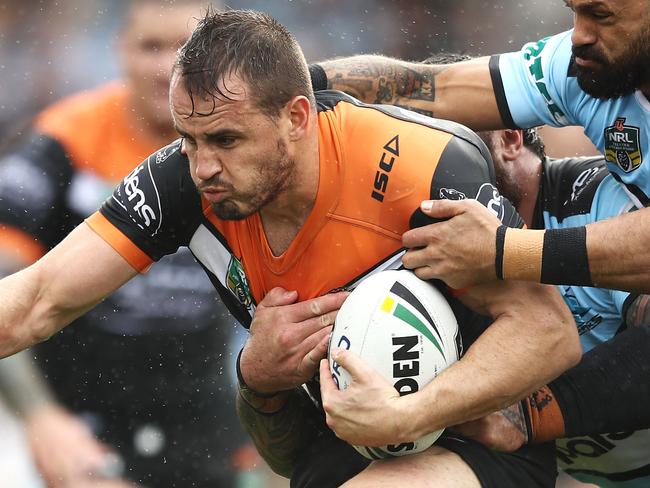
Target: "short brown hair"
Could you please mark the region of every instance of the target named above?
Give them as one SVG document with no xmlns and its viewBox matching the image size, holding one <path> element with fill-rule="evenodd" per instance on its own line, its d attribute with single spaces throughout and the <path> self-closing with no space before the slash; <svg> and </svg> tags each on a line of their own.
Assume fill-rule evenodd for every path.
<svg viewBox="0 0 650 488">
<path fill-rule="evenodd" d="M 259 107 L 270 115 L 275 115 L 294 96 L 303 95 L 314 101 L 308 68 L 303 53 L 294 36 L 280 23 L 265 13 L 249 10 L 231 10 L 219 11 L 209 8 L 186 43 L 179 50 L 174 68 L 175 73 L 180 75 L 193 103 L 195 96 L 230 99 L 227 88 L 223 91 L 219 84 L 229 73 L 236 73 L 252 88 L 252 95 Z"/>
</svg>

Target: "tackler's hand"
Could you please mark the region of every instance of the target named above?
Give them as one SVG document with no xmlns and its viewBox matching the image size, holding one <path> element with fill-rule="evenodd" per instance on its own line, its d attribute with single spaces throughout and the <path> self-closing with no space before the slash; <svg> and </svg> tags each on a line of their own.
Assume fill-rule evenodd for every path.
<svg viewBox="0 0 650 488">
<path fill-rule="evenodd" d="M 421 209 L 424 214 L 435 219 L 448 219 L 404 232 L 402 241 L 404 246 L 409 249 L 403 257 L 403 263 L 406 268 L 413 270 L 418 277 L 425 280 L 440 279 L 452 288 L 459 289 L 477 284 L 495 280 L 496 231 L 500 224 L 500 220 L 477 200 L 468 199 L 455 201 L 449 200 L 422 201 Z"/>
</svg>

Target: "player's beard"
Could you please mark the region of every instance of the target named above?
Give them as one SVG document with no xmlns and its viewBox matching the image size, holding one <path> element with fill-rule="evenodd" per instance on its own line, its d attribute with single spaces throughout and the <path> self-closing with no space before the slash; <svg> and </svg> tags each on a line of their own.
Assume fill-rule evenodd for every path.
<svg viewBox="0 0 650 488">
<path fill-rule="evenodd" d="M 635 90 L 650 82 L 650 28 L 644 28 L 636 39 L 631 41 L 623 56 L 619 59 L 609 60 L 599 51 L 591 46 L 573 46 L 573 55 L 585 59 L 600 63 L 600 69 L 590 69 L 574 64 L 579 85 L 587 93 L 593 97 L 603 99 L 611 99 L 618 98 L 632 94 Z"/>
<path fill-rule="evenodd" d="M 295 163 L 288 155 L 286 144 L 282 140 L 278 140 L 276 153 L 262 160 L 258 160 L 255 166 L 257 170 L 249 179 L 250 185 L 244 190 L 237 190 L 231 185 L 216 181 L 209 183 L 224 186 L 228 189 L 229 195 L 225 200 L 212 204 L 213 212 L 222 220 L 242 220 L 257 212 L 263 207 L 271 202 L 283 191 L 288 187 L 292 179 Z"/>
</svg>

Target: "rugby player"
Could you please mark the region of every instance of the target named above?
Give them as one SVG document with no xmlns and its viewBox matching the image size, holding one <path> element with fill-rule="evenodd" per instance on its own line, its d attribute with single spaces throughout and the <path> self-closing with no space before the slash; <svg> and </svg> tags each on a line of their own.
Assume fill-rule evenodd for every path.
<svg viewBox="0 0 650 488">
<path fill-rule="evenodd" d="M 624 190 L 607 171 L 603 157 L 553 160 L 543 156 L 543 147 L 532 130 L 526 130 L 522 138 L 517 131 L 498 131 L 482 134 L 492 154 L 500 188 L 505 196 L 518 203 L 517 208 L 529 227 L 535 229 L 554 229 L 587 224 L 633 211 L 636 207 Z M 650 430 L 627 430 L 623 432 L 559 439 L 556 444 L 559 466 L 577 479 L 604 487 L 644 487 L 650 485 Z M 627 328 L 647 327 L 648 296 L 614 290 L 562 285 L 558 287 L 574 316 L 584 351 L 589 351 Z M 518 447 L 528 434 L 524 412 L 530 412 L 530 402 L 524 402 L 521 408 L 514 406 L 502 419 L 509 419 L 506 423 L 500 422 L 495 425 L 493 432 L 484 432 L 481 425 L 466 425 L 458 430 L 473 436 L 480 435 L 495 447 L 503 447 L 504 440 L 519 438 L 520 442 L 509 448 Z M 594 370 L 590 379 L 581 384 L 580 388 L 600 388 L 598 370 Z M 536 398 L 544 399 L 541 391 Z"/>
<path fill-rule="evenodd" d="M 551 159 L 544 156 L 544 144 L 534 128 L 525 131 L 511 130 L 478 133 L 489 147 L 494 163 L 498 186 L 514 205 L 530 229 L 557 228 L 609 218 L 630 211 L 634 205 L 622 188 L 608 173 L 602 157 L 584 158 Z M 646 475 L 650 430 L 564 439 L 557 442 L 557 455 L 560 466 L 577 479 L 605 486 L 646 486 L 649 479 Z M 411 415 L 395 415 L 395 407 L 386 403 L 387 394 L 376 390 L 381 383 L 390 392 L 395 389 L 375 373 L 365 370 L 363 364 L 353 355 L 342 352 L 337 360 L 350 371 L 373 382 L 372 388 L 350 386 L 353 395 L 339 392 L 332 380 L 326 360 L 321 363 L 322 395 L 328 418 L 328 423 L 340 437 L 361 444 L 374 441 L 381 426 L 388 426 L 394 434 L 415 421 Z M 622 329 L 644 325 L 638 319 L 646 314 L 647 297 L 620 291 L 572 286 L 559 286 L 560 291 L 573 313 L 584 351 L 609 339 Z M 491 416 L 456 427 L 455 431 L 498 449 L 520 447 L 525 441 L 530 421 L 531 402 L 522 402 Z M 414 469 L 411 460 L 377 461 L 346 487 L 377 486 L 380 482 L 398 484 L 405 470 Z M 376 412 L 391 412 L 390 416 L 377 417 Z M 386 437 L 381 440 L 391 444 L 396 437 Z"/>
<path fill-rule="evenodd" d="M 604 158 L 570 158 L 562 160 L 552 160 L 546 157 L 544 144 L 536 129 L 508 130 L 478 133 L 488 146 L 494 163 L 498 188 L 515 206 L 529 228 L 561 228 L 594 222 L 626 213 L 636 208 L 623 189 L 606 170 Z M 594 482 L 601 486 L 645 486 L 650 478 L 646 477 L 648 452 L 646 448 L 649 432 L 645 430 L 558 440 L 558 460 L 564 469 L 580 480 Z M 572 286 L 558 286 L 574 316 L 584 352 L 608 340 L 625 328 L 642 326 L 647 312 L 647 297 L 620 291 Z M 363 444 L 371 438 L 355 437 L 358 433 L 365 433 L 370 425 L 390 425 L 387 418 L 377 419 L 368 410 L 367 405 L 377 405 L 377 411 L 391 411 L 383 402 L 388 395 L 375 398 L 376 390 L 358 390 L 343 403 L 338 404 L 343 394 L 337 399 L 337 390 L 331 381 L 327 364 L 321 366 L 321 383 L 329 423 L 342 438 Z M 520 447 L 540 424 L 530 424 L 537 411 L 551 417 L 544 409 L 536 410 L 544 401 L 532 402 L 528 400 L 482 419 L 459 426 L 456 430 L 495 449 L 514 449 Z M 393 463 L 378 463 L 359 477 L 371 487 L 379 481 L 399 480 L 400 472 Z M 469 59 L 468 55 L 440 54 L 427 59 L 425 63 L 445 64 Z M 594 371 L 593 378 L 580 387 L 589 388 L 598 386 L 598 372 Z M 536 399 L 544 399 L 549 391 L 546 387 L 535 394 Z M 348 402 L 363 397 L 363 403 L 357 406 Z M 352 370 L 360 367 L 342 357 Z M 392 393 L 392 386 L 385 384 L 386 389 Z M 393 431 L 403 426 L 392 424 Z"/>
<path fill-rule="evenodd" d="M 347 293 L 330 293 L 378 269 L 401 265 L 401 234 L 424 219 L 417 206 L 424 198 L 437 198 L 451 187 L 494 203 L 505 224 L 520 224 L 519 217 L 494 188 L 494 175 L 485 146 L 473 133 L 454 123 L 437 122 L 399 109 L 366 106 L 337 91 L 314 97 L 305 60 L 293 36 L 267 15 L 248 11 L 209 12 L 180 52 L 172 75 L 170 99 L 175 125 L 183 140 L 163 148 L 134 169 L 101 208 L 34 265 L 0 281 L 0 350 L 4 356 L 48 337 L 142 270 L 187 244 L 235 315 L 251 330 L 239 360 L 240 393 L 238 407 L 250 433 L 273 468 L 293 477 L 294 486 L 336 486 L 365 467 L 365 460 L 348 455 L 337 469 L 323 469 L 353 449 L 333 436 L 300 385 L 314 377 L 325 351 L 332 321 Z M 578 360 L 579 346 L 569 311 L 554 287 L 512 281 L 471 288 L 462 298 L 494 319 L 459 362 L 427 387 L 437 406 L 431 429 L 478 417 L 516 400 Z M 435 476 L 441 486 L 554 486 L 555 471 L 546 446 L 525 448 L 512 455 L 495 453 L 475 443 L 450 440 L 446 447 L 429 450 L 440 461 L 412 474 L 413 483 Z M 459 159 L 475 162 L 458 177 L 450 165 Z M 372 183 L 379 171 L 391 182 L 376 189 Z M 555 360 L 532 364 L 529 358 L 553 356 Z"/>
<path fill-rule="evenodd" d="M 502 277 L 570 285 L 591 285 L 647 293 L 650 289 L 650 255 L 645 248 L 650 236 L 650 226 L 645 224 L 650 183 L 644 161 L 650 151 L 648 109 L 650 92 L 649 45 L 650 4 L 641 0 L 566 0 L 574 15 L 574 30 L 525 45 L 522 51 L 443 66 L 408 63 L 375 56 L 361 56 L 330 61 L 310 67 L 316 89 L 331 88 L 343 90 L 366 102 L 397 104 L 438 117 L 456 120 L 478 130 L 546 124 L 557 126 L 581 124 L 594 144 L 605 154 L 607 168 L 640 209 L 636 212 L 579 227 L 547 230 L 506 230 L 483 208 L 472 201 L 423 202 L 423 212 L 431 217 L 451 219 L 405 233 L 404 244 L 411 249 L 404 257 L 404 264 L 423 278 L 439 277 L 451 286 L 461 287 Z M 631 328 L 585 354 L 580 364 L 549 385 L 552 409 L 557 415 L 540 417 L 541 425 L 550 420 L 552 427 L 573 435 L 650 428 L 650 388 L 645 387 L 650 373 L 650 327 Z M 598 371 L 598 388 L 580 386 L 594 383 L 593 371 Z"/>
<path fill-rule="evenodd" d="M 138 277 L 68 328 L 34 350 L 46 381 L 44 392 L 25 358 L 0 362 L 0 387 L 25 421 L 34 459 L 48 486 L 57 487 L 120 475 L 153 488 L 171 486 L 230 486 L 236 482 L 232 454 L 247 441 L 234 412 L 234 390 L 228 371 L 234 358 L 227 354 L 233 322 L 217 299 L 208 278 L 196 273 L 194 258 L 186 249 L 162 261 L 151 274 Z M 133 0 L 127 8 L 117 47 L 125 78 L 59 101 L 37 116 L 30 131 L 0 158 L 0 260 L 8 270 L 29 265 L 62 240 L 68 232 L 96 210 L 113 188 L 139 161 L 176 136 L 169 112 L 169 74 L 177 50 L 187 39 L 203 2 L 193 0 L 166 7 L 153 0 Z M 112 451 L 120 455 L 122 469 L 114 456 L 106 455 Z"/>
</svg>

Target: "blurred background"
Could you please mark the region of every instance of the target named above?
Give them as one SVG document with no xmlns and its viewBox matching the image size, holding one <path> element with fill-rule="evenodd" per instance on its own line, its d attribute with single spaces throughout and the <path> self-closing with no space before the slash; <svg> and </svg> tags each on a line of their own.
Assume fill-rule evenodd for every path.
<svg viewBox="0 0 650 488">
<path fill-rule="evenodd" d="M 233 8 L 249 8 L 267 11 L 288 27 L 298 38 L 309 61 L 358 53 L 379 53 L 413 60 L 422 59 L 440 50 L 476 55 L 483 55 L 517 49 L 523 42 L 565 30 L 570 26 L 572 16 L 561 0 L 356 0 L 232 0 L 224 3 Z M 6 135 L 18 121 L 25 120 L 50 101 L 118 76 L 118 64 L 114 52 L 120 17 L 128 0 L 2 0 L 0 4 L 0 133 Z"/>
<path fill-rule="evenodd" d="M 263 10 L 277 18 L 296 35 L 309 62 L 358 53 L 377 53 L 412 60 L 420 60 L 441 51 L 475 55 L 485 55 L 519 49 L 523 43 L 568 29 L 571 25 L 571 13 L 560 0 L 293 0 L 224 1 L 227 7 Z M 116 50 L 120 33 L 119 26 L 129 0 L 0 0 L 0 144 L 14 140 L 23 133 L 35 114 L 52 102 L 81 90 L 91 88 L 121 76 Z M 19 424 L 7 411 L 0 418 L 0 488 L 42 488 L 42 483 L 33 468 Z M 592 151 L 589 144 L 576 148 L 576 138 L 571 148 L 561 148 L 561 136 L 556 145 L 550 143 L 550 154 L 559 156 Z M 285 482 L 269 481 L 269 477 L 254 477 L 245 482 L 251 487 L 286 486 Z M 242 343 L 243 335 L 241 330 L 230 339 L 232 344 Z M 161 0 L 160 5 L 183 2 Z M 235 355 L 231 353 L 227 355 L 231 363 Z M 190 416 L 192 405 L 187 405 Z"/>
</svg>

